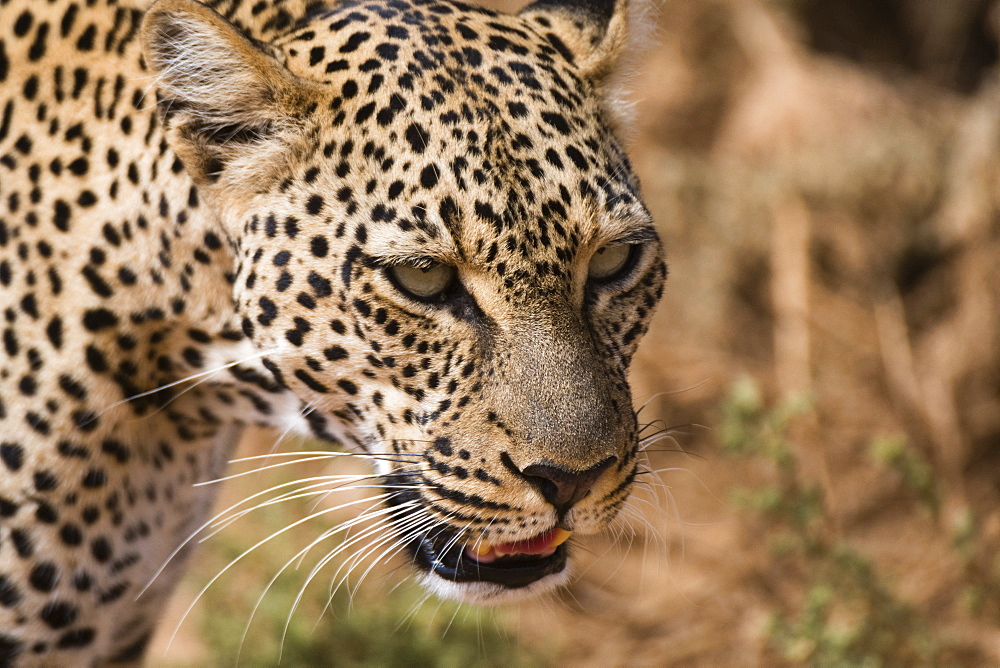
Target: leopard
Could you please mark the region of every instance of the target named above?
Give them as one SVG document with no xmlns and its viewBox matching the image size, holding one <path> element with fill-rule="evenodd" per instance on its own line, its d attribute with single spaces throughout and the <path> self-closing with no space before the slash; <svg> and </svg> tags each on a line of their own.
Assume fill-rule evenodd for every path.
<svg viewBox="0 0 1000 668">
<path fill-rule="evenodd" d="M 628 379 L 630 363 L 665 288 L 665 252 L 626 151 L 631 123 L 626 87 L 647 6 L 640 0 L 539 0 L 509 14 L 452 0 L 0 0 L 0 665 L 139 664 L 191 552 L 189 540 L 210 514 L 217 486 L 199 484 L 222 477 L 242 432 L 258 427 L 307 436 L 322 449 L 368 461 L 381 508 L 379 534 L 432 593 L 476 605 L 515 601 L 562 587 L 569 579 L 578 537 L 605 531 L 625 507 L 643 469 L 639 424 Z M 336 487 L 321 476 L 306 492 L 321 495 Z"/>
</svg>

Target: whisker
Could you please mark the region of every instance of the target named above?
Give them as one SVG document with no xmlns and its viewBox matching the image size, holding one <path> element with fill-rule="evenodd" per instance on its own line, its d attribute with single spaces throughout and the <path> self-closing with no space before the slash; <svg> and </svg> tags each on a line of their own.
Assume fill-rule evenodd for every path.
<svg viewBox="0 0 1000 668">
<path fill-rule="evenodd" d="M 182 615 L 168 642 L 168 646 L 173 642 L 180 627 L 190 614 L 196 604 L 212 585 L 235 565 L 256 549 L 277 537 L 298 526 L 325 514 L 356 503 L 356 501 L 346 503 L 336 507 L 327 508 L 308 515 L 295 521 L 283 528 L 274 532 L 262 539 L 233 559 L 204 585 Z M 390 496 L 387 492 L 386 497 Z"/>
</svg>

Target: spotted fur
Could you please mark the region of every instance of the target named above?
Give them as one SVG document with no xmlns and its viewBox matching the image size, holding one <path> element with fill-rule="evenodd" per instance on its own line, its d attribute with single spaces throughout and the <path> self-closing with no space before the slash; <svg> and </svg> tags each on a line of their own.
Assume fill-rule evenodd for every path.
<svg viewBox="0 0 1000 668">
<path fill-rule="evenodd" d="M 444 0 L 314 1 L 162 0 L 147 9 L 142 2 L 0 0 L 0 664 L 138 661 L 184 560 L 178 554 L 137 601 L 136 594 L 204 517 L 211 491 L 191 484 L 218 476 L 241 427 L 252 422 L 304 433 L 379 459 L 399 535 L 432 586 L 467 601 L 501 598 L 553 586 L 556 576 L 519 588 L 435 576 L 420 541 L 520 541 L 560 527 L 588 534 L 605 528 L 627 498 L 637 467 L 637 428 L 626 378 L 628 364 L 660 295 L 666 274 L 658 241 L 621 143 L 615 64 L 628 43 L 626 0 L 540 0 L 514 17 Z M 456 279 L 427 300 L 405 291 L 392 267 L 452 267 Z M 588 280 L 588 265 L 599 249 L 625 244 L 629 264 L 609 280 Z"/>
</svg>

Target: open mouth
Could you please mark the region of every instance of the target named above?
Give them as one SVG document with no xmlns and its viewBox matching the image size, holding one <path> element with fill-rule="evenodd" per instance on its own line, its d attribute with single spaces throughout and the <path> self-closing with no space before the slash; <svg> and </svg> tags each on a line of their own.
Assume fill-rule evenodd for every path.
<svg viewBox="0 0 1000 668">
<path fill-rule="evenodd" d="M 455 535 L 444 531 L 415 541 L 413 547 L 417 564 L 443 578 L 455 582 L 486 582 L 498 584 L 511 589 L 525 587 L 545 577 L 562 571 L 566 567 L 567 553 L 565 544 L 572 532 L 559 529 L 554 529 L 529 539 L 505 543 L 489 543 L 479 540 L 462 543 Z"/>
</svg>

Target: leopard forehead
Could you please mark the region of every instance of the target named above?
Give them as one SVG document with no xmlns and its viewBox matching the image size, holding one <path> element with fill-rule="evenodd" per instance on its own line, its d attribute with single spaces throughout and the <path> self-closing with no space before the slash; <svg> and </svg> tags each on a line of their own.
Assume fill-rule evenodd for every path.
<svg viewBox="0 0 1000 668">
<path fill-rule="evenodd" d="M 499 14 L 471 6 L 398 1 L 380 5 L 349 2 L 311 16 L 274 44 L 284 65 L 301 79 L 318 85 L 304 125 L 308 139 L 297 147 L 296 159 L 272 178 L 275 215 L 307 217 L 317 214 L 347 227 L 346 236 L 363 237 L 368 254 L 392 258 L 416 256 L 538 273 L 541 267 L 567 265 L 582 245 L 599 244 L 650 225 L 630 165 L 609 123 L 595 82 L 582 78 L 567 47 L 553 33 L 545 33 L 546 20 Z M 265 205 L 259 198 L 251 203 L 256 213 Z"/>
</svg>

